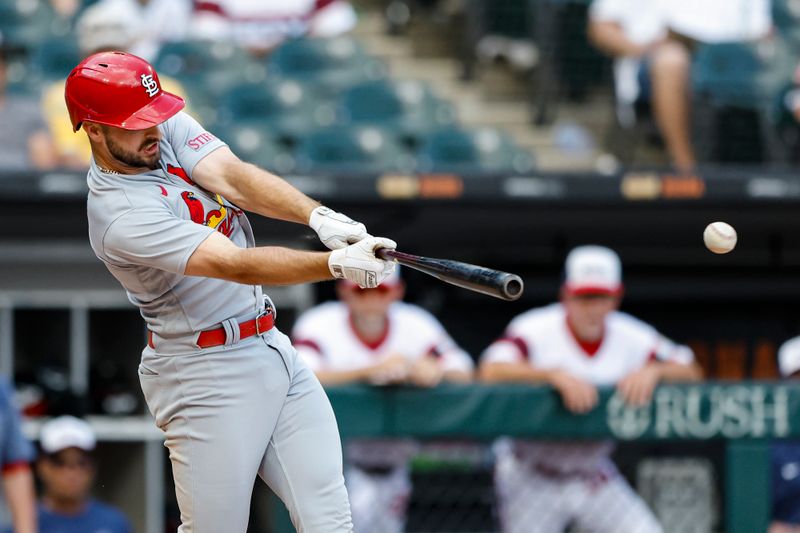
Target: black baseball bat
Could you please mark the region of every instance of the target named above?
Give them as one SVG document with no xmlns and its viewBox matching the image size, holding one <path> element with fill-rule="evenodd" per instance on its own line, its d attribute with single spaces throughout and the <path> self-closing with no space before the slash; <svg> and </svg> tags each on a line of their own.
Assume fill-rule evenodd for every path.
<svg viewBox="0 0 800 533">
<path fill-rule="evenodd" d="M 517 275 L 457 261 L 445 259 L 440 259 L 414 255 L 386 248 L 381 248 L 374 253 L 383 260 L 394 260 L 403 265 L 425 273 L 448 283 L 470 290 L 509 301 L 517 300 L 523 292 L 523 283 L 521 278 Z"/>
</svg>

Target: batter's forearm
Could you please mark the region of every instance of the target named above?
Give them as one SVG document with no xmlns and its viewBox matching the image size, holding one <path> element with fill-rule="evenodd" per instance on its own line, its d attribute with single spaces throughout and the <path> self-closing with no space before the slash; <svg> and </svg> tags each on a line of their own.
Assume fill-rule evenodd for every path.
<svg viewBox="0 0 800 533">
<path fill-rule="evenodd" d="M 328 280 L 333 278 L 328 263 L 330 252 L 315 252 L 276 247 L 240 248 L 218 232 L 212 232 L 195 250 L 188 261 L 184 271 L 185 275 L 217 278 L 244 284 L 257 285 L 287 285 Z"/>
<path fill-rule="evenodd" d="M 228 199 L 244 210 L 272 218 L 303 224 L 308 224 L 312 210 L 319 206 L 318 202 L 310 198 L 283 179 L 251 164 L 245 163 L 239 163 L 235 168 L 231 181 L 234 186 L 235 194 Z"/>
<path fill-rule="evenodd" d="M 257 248 L 241 249 L 237 263 L 232 269 L 231 274 L 236 278 L 230 280 L 245 284 L 286 285 L 321 281 L 333 279 L 328 264 L 329 252 L 313 252 L 296 250 L 280 247 L 255 247 Z"/>
</svg>

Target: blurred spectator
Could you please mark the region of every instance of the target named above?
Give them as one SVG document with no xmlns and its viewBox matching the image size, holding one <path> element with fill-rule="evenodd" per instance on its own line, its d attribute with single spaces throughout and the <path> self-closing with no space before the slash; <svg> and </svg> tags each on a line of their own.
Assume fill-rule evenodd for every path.
<svg viewBox="0 0 800 533">
<path fill-rule="evenodd" d="M 431 314 L 417 306 L 401 302 L 406 288 L 396 271 L 377 288 L 364 290 L 348 282 L 337 282 L 337 293 L 340 301 L 323 303 L 300 316 L 293 332 L 293 343 L 305 362 L 316 374 L 323 385 L 364 382 L 376 385 L 408 384 L 423 387 L 433 387 L 443 380 L 470 381 L 473 365 L 470 356 L 459 348 L 442 326 Z M 354 440 L 345 445 L 345 478 L 350 498 L 355 533 L 398 533 L 403 531 L 411 485 L 408 463 L 417 448 L 413 441 L 388 440 Z"/>
<path fill-rule="evenodd" d="M 104 0 L 87 8 L 76 23 L 79 48 L 84 58 L 98 52 L 114 50 L 128 51 L 136 40 L 138 29 L 145 23 L 140 11 L 125 0 Z M 59 165 L 66 168 L 81 169 L 88 169 L 91 153 L 88 137 L 81 135 L 74 135 L 64 99 L 64 80 L 59 80 L 52 83 L 45 89 L 42 105 L 49 130 L 54 140 L 54 149 Z M 185 92 L 178 82 L 166 76 L 159 76 L 162 86 L 166 90 L 182 96 Z"/>
<path fill-rule="evenodd" d="M 57 15 L 66 19 L 70 19 L 77 13 L 83 2 L 80 0 L 50 0 L 50 4 Z"/>
<path fill-rule="evenodd" d="M 116 509 L 93 500 L 90 495 L 95 473 L 95 467 L 92 455 L 96 442 L 95 434 L 87 422 L 70 416 L 62 416 L 49 421 L 42 426 L 40 440 L 42 454 L 37 462 L 37 472 L 42 482 L 42 498 L 38 511 L 39 533 L 88 533 L 92 532 L 115 533 L 128 533 L 132 531 L 127 519 Z"/>
<path fill-rule="evenodd" d="M 8 55 L 11 51 L 0 42 L 0 123 L 4 126 L 0 131 L 0 170 L 11 171 L 38 169 L 42 170 L 53 168 L 56 163 L 52 139 L 48 133 L 39 104 L 35 98 L 8 93 L 7 80 Z"/>
<path fill-rule="evenodd" d="M 654 389 L 660 381 L 698 380 L 702 375 L 689 348 L 677 345 L 646 324 L 617 310 L 623 293 L 620 259 L 611 249 L 595 246 L 574 248 L 567 258 L 560 303 L 529 311 L 512 320 L 504 336 L 489 347 L 481 357 L 480 376 L 486 382 L 549 383 L 559 393 L 566 408 L 576 414 L 588 413 L 597 406 L 599 386 L 616 385 L 617 392 L 629 405 L 640 406 L 648 404 Z M 572 443 L 516 440 L 498 442 L 495 480 L 503 531 L 515 533 L 562 533 L 570 523 L 587 532 L 659 532 L 662 528 L 646 505 L 621 477 L 610 458 L 614 443 L 608 441 Z"/>
<path fill-rule="evenodd" d="M 14 533 L 36 533 L 35 493 L 32 473 L 30 467 L 30 463 L 34 458 L 35 453 L 32 445 L 22 434 L 19 412 L 13 400 L 13 389 L 6 380 L 0 380 L 0 389 L 0 451 L 3 493 L 11 513 Z"/>
<path fill-rule="evenodd" d="M 98 4 L 106 4 L 111 9 L 118 11 L 120 15 L 118 19 L 127 21 L 135 30 L 131 40 L 125 50 L 151 62 L 155 60 L 162 44 L 166 42 L 181 41 L 187 38 L 192 17 L 192 2 L 188 0 L 101 0 Z M 133 20 L 127 20 L 129 16 Z"/>
<path fill-rule="evenodd" d="M 645 0 L 594 0 L 590 9 L 589 38 L 598 48 L 616 58 L 615 73 L 618 121 L 625 127 L 632 126 L 636 119 L 636 110 L 650 105 L 673 165 L 680 171 L 691 171 L 696 163 L 695 154 L 690 141 L 690 78 L 691 52 L 696 43 L 708 43 L 757 39 L 766 36 L 771 27 L 770 0 L 731 0 L 724 2 L 713 0 Z"/>
<path fill-rule="evenodd" d="M 275 47 L 285 40 L 302 36 L 331 37 L 345 33 L 354 27 L 356 20 L 355 11 L 347 0 L 302 0 L 291 2 L 276 0 L 212 0 L 195 2 L 195 13 L 191 33 L 193 38 L 227 41 L 232 41 L 255 52 L 265 52 Z"/>
<path fill-rule="evenodd" d="M 800 476 L 800 443 L 794 442 L 775 442 L 772 446 L 771 454 L 772 470 L 772 520 L 768 533 L 800 533 Z M 778 351 L 779 367 L 782 375 L 786 378 L 795 379 L 800 378 L 800 337 L 796 337 L 784 343 Z"/>
</svg>

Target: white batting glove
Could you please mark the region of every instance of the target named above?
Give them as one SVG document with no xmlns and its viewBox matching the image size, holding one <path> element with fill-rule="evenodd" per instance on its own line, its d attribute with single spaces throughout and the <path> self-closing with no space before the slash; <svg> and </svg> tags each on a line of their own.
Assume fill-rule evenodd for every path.
<svg viewBox="0 0 800 533">
<path fill-rule="evenodd" d="M 375 288 L 388 276 L 395 270 L 395 261 L 387 261 L 377 258 L 374 253 L 376 249 L 383 248 L 396 249 L 396 243 L 390 239 L 377 237 L 368 237 L 356 243 L 331 252 L 328 263 L 331 272 L 336 279 L 346 279 L 355 283 L 362 288 Z"/>
<path fill-rule="evenodd" d="M 319 206 L 312 211 L 309 221 L 309 225 L 318 235 L 320 239 L 329 249 L 333 250 L 340 249 L 357 242 L 369 236 L 364 225 L 351 219 L 345 215 L 334 211 L 324 206 Z"/>
</svg>

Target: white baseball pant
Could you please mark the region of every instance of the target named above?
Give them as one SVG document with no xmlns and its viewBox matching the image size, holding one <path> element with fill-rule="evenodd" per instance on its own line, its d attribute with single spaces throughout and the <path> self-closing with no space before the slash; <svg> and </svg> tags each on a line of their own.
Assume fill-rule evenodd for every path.
<svg viewBox="0 0 800 533">
<path fill-rule="evenodd" d="M 350 497 L 354 529 L 355 533 L 402 533 L 405 526 L 408 502 L 411 491 L 410 473 L 407 466 L 400 466 L 392 467 L 390 471 L 384 474 L 378 474 L 370 473 L 356 466 L 347 466 L 345 475 L 345 479 Z"/>
<path fill-rule="evenodd" d="M 327 533 L 352 532 L 350 510 L 342 472 L 342 452 L 337 425 L 328 399 L 315 376 L 303 363 L 285 335 L 274 328 L 261 336 L 254 336 L 233 344 L 182 354 L 160 355 L 150 348 L 145 349 L 139 371 L 140 382 L 149 408 L 159 426 L 166 434 L 165 446 L 169 449 L 182 524 L 177 533 L 245 533 L 248 524 L 252 487 L 257 474 L 284 501 L 297 531 L 304 533 Z"/>
<path fill-rule="evenodd" d="M 495 484 L 500 511 L 501 526 L 504 533 L 563 533 L 568 524 L 575 523 L 581 532 L 604 533 L 663 533 L 658 521 L 647 506 L 618 473 L 603 481 L 589 481 L 579 478 L 565 480 L 549 478 L 532 471 L 510 454 L 504 454 L 498 458 L 495 468 Z"/>
</svg>

